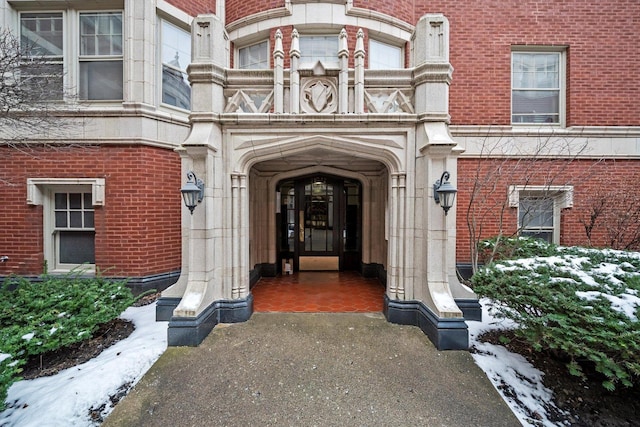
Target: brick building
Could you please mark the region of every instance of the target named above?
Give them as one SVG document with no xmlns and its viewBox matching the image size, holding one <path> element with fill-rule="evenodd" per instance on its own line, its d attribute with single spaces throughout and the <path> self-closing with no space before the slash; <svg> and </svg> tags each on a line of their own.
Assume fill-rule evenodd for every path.
<svg viewBox="0 0 640 427">
<path fill-rule="evenodd" d="M 0 4 L 0 25 L 45 58 L 57 80 L 48 82 L 58 125 L 34 130 L 0 121 L 0 257 L 0 276 L 63 273 L 79 266 L 113 277 L 127 277 L 134 289 L 165 288 L 158 305 L 158 318 L 168 320 L 171 345 L 199 343 L 218 321 L 245 321 L 252 313 L 251 285 L 261 277 L 279 274 L 283 270 L 355 270 L 386 283 L 385 314 L 390 321 L 419 325 L 439 348 L 467 348 L 466 320 L 479 317 L 477 297 L 459 282 L 457 273 L 477 264 L 476 240 L 498 234 L 530 234 L 561 244 L 634 247 L 630 231 L 637 222 L 640 127 L 637 30 L 640 10 L 635 0 L 609 2 L 597 8 L 583 1 L 387 1 L 381 0 L 175 1 L 108 0 L 99 2 L 4 0 Z M 204 183 L 203 199 L 191 213 L 179 199 L 189 171 Z M 459 193 L 448 214 L 434 201 L 434 185 L 446 172 Z"/>
</svg>

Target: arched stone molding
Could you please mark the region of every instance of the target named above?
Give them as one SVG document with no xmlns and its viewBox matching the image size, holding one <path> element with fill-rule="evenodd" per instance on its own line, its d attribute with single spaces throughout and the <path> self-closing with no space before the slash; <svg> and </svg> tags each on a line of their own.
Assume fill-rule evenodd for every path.
<svg viewBox="0 0 640 427">
<path fill-rule="evenodd" d="M 388 188 L 390 192 L 385 201 L 388 214 L 386 229 L 388 230 L 388 251 L 386 259 L 387 276 L 393 289 L 390 294 L 394 298 L 405 298 L 405 277 L 408 261 L 405 248 L 412 245 L 407 240 L 406 206 L 407 200 L 407 173 L 404 169 L 408 151 L 408 132 L 403 133 L 396 130 L 396 138 L 381 134 L 379 128 L 375 134 L 353 137 L 344 137 L 328 134 L 314 134 L 285 138 L 269 135 L 262 136 L 253 134 L 244 138 L 230 136 L 239 158 L 234 162 L 238 168 L 238 172 L 248 176 L 252 167 L 260 163 L 296 155 L 323 150 L 329 153 L 337 153 L 375 161 L 380 163 L 385 167 L 389 181 Z M 361 180 L 363 186 L 363 206 L 370 205 L 372 187 L 369 178 L 361 173 L 340 168 L 330 164 L 317 164 L 280 173 L 273 176 L 269 184 L 269 191 L 274 195 L 277 182 L 289 178 L 320 172 Z M 364 264 L 370 260 L 372 237 L 363 232 L 363 248 L 362 259 Z M 275 234 L 270 232 L 268 262 L 274 264 L 277 259 Z M 275 198 L 269 198 L 269 212 L 275 212 Z M 275 216 L 269 216 L 269 230 L 275 230 Z M 368 217 L 363 219 L 363 224 L 367 224 L 373 213 L 367 210 Z M 385 217 L 381 211 L 380 216 Z"/>
<path fill-rule="evenodd" d="M 284 7 L 257 13 L 228 24 L 226 28 L 230 40 L 236 44 L 251 40 L 256 41 L 256 35 L 262 32 L 267 37 L 270 28 L 294 26 L 300 30 L 306 27 L 329 29 L 339 29 L 347 25 L 357 27 L 367 28 L 370 34 L 383 34 L 385 38 L 405 42 L 409 41 L 414 31 L 414 26 L 408 23 L 386 14 L 353 6 L 353 2 L 349 0 L 343 4 L 339 4 L 332 2 L 292 2 L 287 0 Z"/>
<path fill-rule="evenodd" d="M 248 174 L 252 166 L 258 163 L 277 159 L 281 159 L 319 149 L 324 149 L 332 153 L 339 153 L 364 159 L 374 160 L 383 164 L 390 173 L 400 173 L 405 171 L 406 160 L 407 132 L 395 130 L 395 135 L 384 134 L 379 128 L 375 134 L 365 135 L 360 131 L 358 137 L 352 136 L 344 136 L 347 131 L 336 133 L 335 128 L 321 134 L 316 128 L 313 134 L 300 135 L 300 132 L 293 133 L 266 133 L 261 136 L 259 131 L 255 131 L 249 134 L 231 133 L 230 141 L 234 147 L 236 158 L 234 162 L 238 173 Z"/>
</svg>

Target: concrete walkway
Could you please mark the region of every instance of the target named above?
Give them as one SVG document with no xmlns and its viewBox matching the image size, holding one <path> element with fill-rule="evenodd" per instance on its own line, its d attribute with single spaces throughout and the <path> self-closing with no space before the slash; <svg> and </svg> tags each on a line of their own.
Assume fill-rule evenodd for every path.
<svg viewBox="0 0 640 427">
<path fill-rule="evenodd" d="M 379 314 L 323 314 L 255 313 L 248 322 L 231 325 L 218 325 L 198 348 L 174 347 L 168 349 L 128 395 L 116 407 L 103 426 L 399 426 L 520 426 L 518 421 L 466 351 L 437 351 L 424 334 L 416 327 L 390 324 Z"/>
</svg>

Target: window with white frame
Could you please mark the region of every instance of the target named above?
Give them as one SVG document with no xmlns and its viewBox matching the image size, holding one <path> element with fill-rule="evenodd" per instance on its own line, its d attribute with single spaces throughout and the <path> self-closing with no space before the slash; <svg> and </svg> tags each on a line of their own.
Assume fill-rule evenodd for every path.
<svg viewBox="0 0 640 427">
<path fill-rule="evenodd" d="M 36 101 L 62 100 L 63 96 L 63 23 L 62 13 L 56 12 L 54 13 L 21 13 L 20 18 L 20 42 L 26 61 L 21 68 L 21 78 L 26 97 Z"/>
<path fill-rule="evenodd" d="M 403 51 L 401 47 L 385 43 L 370 38 L 369 43 L 369 69 L 376 69 L 380 70 L 393 69 L 399 69 L 404 68 Z"/>
<path fill-rule="evenodd" d="M 26 11 L 19 13 L 21 46 L 32 62 L 22 67 L 22 78 L 27 77 L 34 86 L 39 85 L 41 90 L 33 92 L 40 94 L 45 85 L 45 98 L 49 100 L 59 100 L 67 96 L 65 88 L 74 88 L 74 95 L 83 100 L 123 100 L 123 11 L 80 11 L 70 8 L 63 11 L 50 11 L 44 12 Z M 35 67 L 35 57 L 40 59 Z M 71 59 L 73 63 L 64 63 Z"/>
<path fill-rule="evenodd" d="M 509 191 L 509 202 L 510 206 L 518 209 L 518 234 L 539 238 L 548 242 L 558 244 L 560 243 L 560 226 L 561 210 L 573 207 L 573 186 L 510 186 Z"/>
<path fill-rule="evenodd" d="M 313 35 L 311 36 L 300 36 L 299 40 L 300 54 L 301 54 L 300 61 L 301 64 L 314 64 L 319 61 L 326 65 L 338 65 L 338 58 L 339 40 L 338 36 L 333 36 Z"/>
<path fill-rule="evenodd" d="M 84 264 L 95 265 L 95 240 L 94 211 L 91 192 L 59 192 L 53 189 L 52 193 L 53 203 L 53 239 L 55 263 L 54 268 L 74 267 Z"/>
<path fill-rule="evenodd" d="M 65 272 L 78 268 L 92 272 L 95 268 L 95 206 L 103 206 L 105 201 L 105 178 L 28 178 L 27 183 L 27 203 L 31 205 L 43 205 L 43 215 L 44 257 L 50 272 Z"/>
<path fill-rule="evenodd" d="M 564 52 L 538 51 L 512 51 L 512 124 L 560 124 L 563 119 L 563 114 L 564 59 Z"/>
<path fill-rule="evenodd" d="M 184 109 L 190 109 L 191 103 L 191 91 L 186 70 L 191 61 L 191 37 L 190 32 L 184 30 L 172 24 L 165 20 L 162 20 L 161 29 L 162 27 L 162 45 L 161 49 L 162 63 L 162 102 L 177 107 Z"/>
<path fill-rule="evenodd" d="M 263 41 L 258 43 L 238 49 L 238 69 L 269 69 L 269 62 L 268 41 Z"/>
<path fill-rule="evenodd" d="M 115 11 L 113 12 L 80 12 L 79 17 L 79 65 L 78 94 L 80 99 L 87 100 L 123 100 L 123 27 L 122 12 Z"/>
</svg>

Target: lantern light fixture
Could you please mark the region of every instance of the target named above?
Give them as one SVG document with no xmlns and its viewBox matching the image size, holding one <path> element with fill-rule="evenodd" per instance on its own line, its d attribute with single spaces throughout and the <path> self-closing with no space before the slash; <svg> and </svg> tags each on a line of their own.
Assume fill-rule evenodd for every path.
<svg viewBox="0 0 640 427">
<path fill-rule="evenodd" d="M 204 184 L 202 180 L 198 179 L 193 171 L 189 171 L 187 174 L 187 182 L 181 189 L 182 194 L 185 206 L 190 210 L 191 216 L 194 210 L 197 205 L 202 202 L 204 195 Z"/>
<path fill-rule="evenodd" d="M 444 171 L 440 179 L 435 182 L 433 186 L 434 192 L 434 200 L 436 204 L 440 204 L 443 209 L 446 217 L 449 210 L 452 206 L 457 192 L 457 189 L 449 182 L 450 176 L 449 171 Z"/>
</svg>

